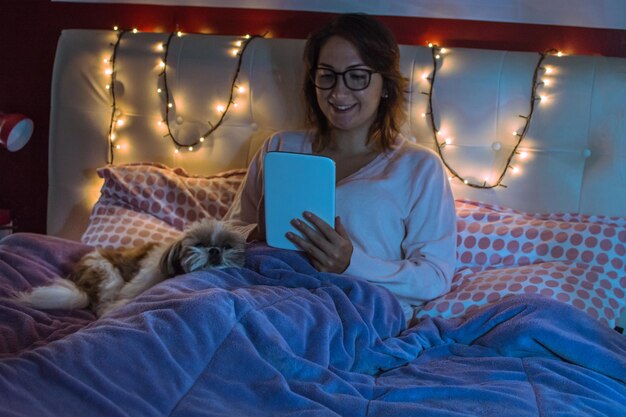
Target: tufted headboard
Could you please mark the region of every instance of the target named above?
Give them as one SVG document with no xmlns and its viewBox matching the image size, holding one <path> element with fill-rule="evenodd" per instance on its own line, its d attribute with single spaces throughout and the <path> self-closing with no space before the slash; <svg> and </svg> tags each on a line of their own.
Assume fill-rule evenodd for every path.
<svg viewBox="0 0 626 417">
<path fill-rule="evenodd" d="M 441 133 L 436 142 L 428 119 L 429 78 L 434 66 L 430 47 L 402 45 L 402 69 L 410 82 L 408 120 L 404 130 L 408 136 L 432 149 L 449 139 L 441 151 L 449 166 L 471 183 L 485 184 L 496 179 L 508 164 L 519 170 L 508 169 L 502 183 L 507 186 L 488 189 L 469 187 L 457 178 L 451 179 L 455 197 L 489 202 L 529 212 L 576 212 L 626 217 L 626 59 L 591 56 L 547 56 L 538 74 L 551 82 L 537 87 L 544 100 L 537 102 L 525 136 L 511 162 L 506 162 L 519 137 L 511 132 L 521 132 L 529 110 L 534 71 L 539 53 L 453 48 L 441 56 L 432 95 L 433 115 Z M 210 174 L 245 166 L 261 142 L 274 130 L 302 128 L 301 92 L 303 40 L 254 38 L 242 54 L 236 85 L 244 91 L 234 90 L 233 101 L 219 127 L 192 151 L 182 146 L 178 153 L 163 124 L 167 101 L 164 96 L 161 62 L 166 55 L 158 46 L 168 41 L 169 33 L 126 33 L 118 44 L 118 32 L 90 30 L 64 30 L 59 40 L 53 75 L 49 163 L 48 233 L 79 240 L 102 184 L 94 170 L 110 161 L 108 136 L 112 112 L 111 75 L 105 73 L 115 48 L 115 118 L 123 119 L 125 125 L 115 128 L 114 163 L 152 161 L 183 168 L 194 174 Z M 192 144 L 222 117 L 218 105 L 227 105 L 240 56 L 233 52 L 241 38 L 205 35 L 172 36 L 167 53 L 167 77 L 169 100 L 169 124 L 174 137 L 182 144 Z"/>
</svg>

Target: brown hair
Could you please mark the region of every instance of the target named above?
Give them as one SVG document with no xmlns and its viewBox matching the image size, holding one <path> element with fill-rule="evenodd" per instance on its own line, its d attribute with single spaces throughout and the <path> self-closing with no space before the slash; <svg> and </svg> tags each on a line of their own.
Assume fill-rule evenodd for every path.
<svg viewBox="0 0 626 417">
<path fill-rule="evenodd" d="M 391 31 L 384 25 L 369 15 L 358 13 L 340 14 L 323 27 L 309 35 L 304 50 L 303 58 L 305 70 L 304 93 L 307 120 L 315 135 L 313 146 L 314 151 L 319 151 L 325 148 L 330 140 L 330 125 L 317 103 L 316 88 L 311 79 L 311 75 L 318 63 L 320 52 L 327 40 L 334 36 L 340 37 L 353 44 L 365 64 L 383 76 L 383 91 L 385 95 L 381 100 L 375 119 L 369 130 L 368 144 L 373 142 L 377 151 L 385 151 L 390 149 L 406 116 L 404 111 L 408 81 L 399 70 L 400 54 L 398 45 Z"/>
</svg>

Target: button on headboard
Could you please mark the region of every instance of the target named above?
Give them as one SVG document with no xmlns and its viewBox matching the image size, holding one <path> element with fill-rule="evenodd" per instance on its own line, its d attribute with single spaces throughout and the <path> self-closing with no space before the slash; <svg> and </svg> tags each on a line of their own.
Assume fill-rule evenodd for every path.
<svg viewBox="0 0 626 417">
<path fill-rule="evenodd" d="M 574 212 L 626 216 L 626 59 L 591 56 L 549 56 L 542 65 L 553 68 L 548 76 L 543 68 L 538 74 L 551 82 L 536 89 L 548 99 L 537 104 L 526 135 L 519 148 L 526 158 L 515 155 L 511 162 L 519 171 L 509 169 L 502 183 L 507 186 L 478 190 L 452 178 L 455 197 L 484 201 L 532 212 Z M 264 138 L 275 130 L 303 128 L 304 124 L 301 96 L 303 40 L 253 38 L 243 54 L 236 84 L 244 90 L 234 92 L 232 104 L 219 128 L 191 151 L 184 147 L 177 153 L 160 120 L 164 117 L 166 101 L 156 90 L 163 85 L 160 64 L 165 52 L 158 47 L 167 41 L 169 34 L 127 33 L 119 43 L 115 61 L 115 105 L 125 124 L 116 130 L 116 143 L 122 148 L 114 151 L 114 163 L 150 161 L 183 168 L 194 174 L 211 174 L 229 169 L 245 167 Z M 538 53 L 452 48 L 441 56 L 432 95 L 434 116 L 441 135 L 435 141 L 428 117 L 422 117 L 428 110 L 429 75 L 434 67 L 430 47 L 402 45 L 402 70 L 410 81 L 406 135 L 431 148 L 449 139 L 441 151 L 447 163 L 465 178 L 476 183 L 490 182 L 501 173 L 517 139 L 512 133 L 523 127 L 529 107 L 533 72 L 539 57 Z M 112 81 L 105 71 L 118 36 L 115 31 L 65 30 L 59 40 L 53 76 L 50 136 L 48 234 L 79 239 L 86 226 L 101 184 L 94 170 L 107 163 L 109 155 L 108 133 L 112 109 L 111 90 L 104 87 Z M 172 104 L 169 119 L 173 134 L 180 143 L 193 143 L 221 117 L 217 106 L 227 104 L 239 57 L 232 52 L 242 38 L 206 35 L 186 35 L 172 38 L 167 57 L 167 78 Z"/>
</svg>

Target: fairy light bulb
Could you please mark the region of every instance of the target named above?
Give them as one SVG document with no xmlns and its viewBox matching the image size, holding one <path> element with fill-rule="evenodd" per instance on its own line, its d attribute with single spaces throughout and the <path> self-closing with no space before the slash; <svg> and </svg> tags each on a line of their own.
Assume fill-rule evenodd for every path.
<svg viewBox="0 0 626 417">
<path fill-rule="evenodd" d="M 112 71 L 113 72 L 111 68 L 106 68 L 105 70 L 105 74 L 109 76 L 112 75 Z"/>
<path fill-rule="evenodd" d="M 554 69 L 553 71 L 553 68 L 548 66 L 548 67 L 545 68 L 545 72 L 546 74 L 550 74 L 553 73 Z"/>
<path fill-rule="evenodd" d="M 231 50 L 231 54 L 235 57 L 238 55 L 239 51 L 239 49 L 235 49 L 237 48 Z"/>
<path fill-rule="evenodd" d="M 191 146 L 189 146 L 188 149 L 188 151 L 193 151 L 193 147 Z"/>
<path fill-rule="evenodd" d="M 113 26 L 113 30 L 116 31 L 120 30 L 119 29 L 119 27 L 117 26 Z"/>
<path fill-rule="evenodd" d="M 544 95 L 540 95 L 539 98 L 541 102 L 547 102 L 548 100 L 548 96 Z"/>
<path fill-rule="evenodd" d="M 442 48 L 441 47 L 440 52 L 445 54 L 447 51 L 447 49 L 446 48 Z"/>
<path fill-rule="evenodd" d="M 110 137 L 110 141 L 112 142 L 115 141 L 116 138 L 116 134 L 115 133 L 111 133 Z"/>
<path fill-rule="evenodd" d="M 235 43 L 235 44 L 237 47 L 241 47 L 242 45 L 242 41 L 240 40 L 236 42 Z"/>
<path fill-rule="evenodd" d="M 200 143 L 201 142 L 204 142 L 205 138 L 203 136 L 199 138 Z"/>
<path fill-rule="evenodd" d="M 556 56 L 558 57 L 562 57 L 564 55 L 563 52 L 559 51 L 557 51 Z"/>
<path fill-rule="evenodd" d="M 168 108 L 172 108 L 173 107 L 173 103 L 169 102 L 171 103 L 168 103 Z"/>
<path fill-rule="evenodd" d="M 240 86 L 239 86 L 237 90 L 240 93 L 244 93 L 246 91 L 245 88 L 246 87 Z"/>
<path fill-rule="evenodd" d="M 138 33 L 138 29 L 137 28 L 133 28 L 132 31 L 133 34 L 137 34 Z"/>
<path fill-rule="evenodd" d="M 159 87 L 158 89 L 157 87 L 157 93 L 159 93 L 159 95 L 162 91 L 163 90 Z"/>
<path fill-rule="evenodd" d="M 163 68 L 166 66 L 165 62 L 161 60 L 159 63 L 159 65 L 162 69 Z"/>
<path fill-rule="evenodd" d="M 523 160 L 528 158 L 528 152 L 524 151 L 523 151 L 519 153 L 519 158 Z"/>
<path fill-rule="evenodd" d="M 182 37 L 183 36 L 183 32 L 182 31 L 178 31 L 177 34 L 178 37 Z"/>
<path fill-rule="evenodd" d="M 223 113 L 225 110 L 225 106 L 221 104 L 220 104 L 216 106 L 216 110 L 221 113 Z"/>
<path fill-rule="evenodd" d="M 429 42 L 428 45 L 429 48 L 433 48 L 434 44 L 431 42 Z"/>
<path fill-rule="evenodd" d="M 518 174 L 520 171 L 520 169 L 516 166 L 511 166 L 511 169 L 514 174 Z"/>
<path fill-rule="evenodd" d="M 119 127 L 123 126 L 125 123 L 126 122 L 122 119 L 118 119 L 117 122 L 116 122 Z"/>
</svg>

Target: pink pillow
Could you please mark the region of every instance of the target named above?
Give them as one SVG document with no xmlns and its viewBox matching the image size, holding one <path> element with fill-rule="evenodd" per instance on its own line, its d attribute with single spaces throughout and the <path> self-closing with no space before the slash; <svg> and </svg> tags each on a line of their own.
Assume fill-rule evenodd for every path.
<svg viewBox="0 0 626 417">
<path fill-rule="evenodd" d="M 131 247 L 139 246 L 148 242 L 167 242 L 175 240 L 180 234 L 179 230 L 149 214 L 136 211 L 121 206 L 102 204 L 96 204 L 90 218 L 88 227 L 82 237 L 82 242 L 95 247 L 106 248 Z"/>
<path fill-rule="evenodd" d="M 457 269 L 464 266 L 485 268 L 499 266 L 522 266 L 550 260 L 575 261 L 599 265 L 617 271 L 624 271 L 624 257 L 626 253 L 626 218 L 555 213 L 545 214 L 534 214 L 521 212 L 503 207 L 464 200 L 456 200 L 458 238 L 457 239 Z"/>
<path fill-rule="evenodd" d="M 101 196 L 94 206 L 89 225 L 82 238 L 84 243 L 100 247 L 134 246 L 145 240 L 174 239 L 187 224 L 208 217 L 221 219 L 228 209 L 246 173 L 246 169 L 237 169 L 206 177 L 190 175 L 181 168 L 173 169 L 161 164 L 153 163 L 133 163 L 120 165 L 109 165 L 97 170 L 98 175 L 105 180 L 101 190 Z"/>
<path fill-rule="evenodd" d="M 450 293 L 426 303 L 418 312 L 418 316 L 439 316 L 448 317 L 459 316 L 475 308 L 514 294 L 539 294 L 572 304 L 612 327 L 625 307 L 626 271 L 626 218 L 563 214 L 530 214 L 492 205 L 458 199 L 456 203 L 458 232 L 457 247 L 457 268 Z"/>
</svg>

